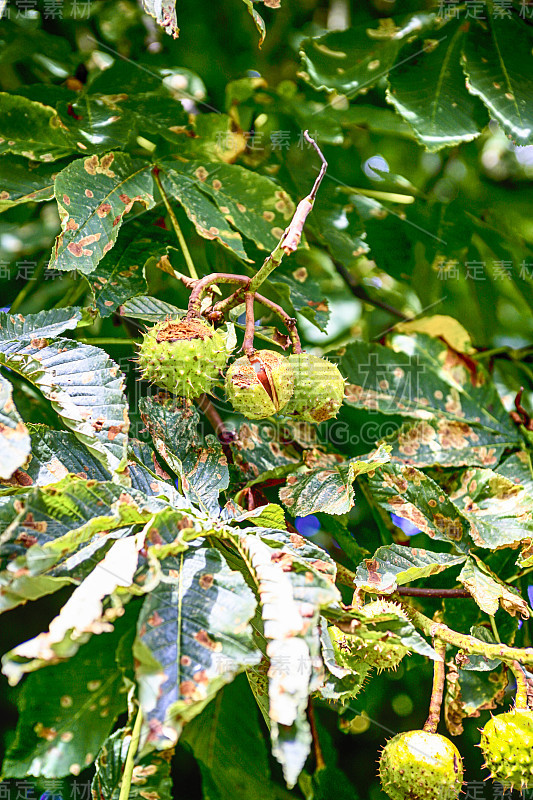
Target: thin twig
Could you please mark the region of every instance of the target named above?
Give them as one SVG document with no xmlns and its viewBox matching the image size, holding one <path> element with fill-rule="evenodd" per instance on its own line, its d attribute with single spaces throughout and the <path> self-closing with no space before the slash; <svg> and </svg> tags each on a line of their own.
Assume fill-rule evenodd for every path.
<svg viewBox="0 0 533 800">
<path fill-rule="evenodd" d="M 137 752 L 139 743 L 143 716 L 140 706 L 135 721 L 128 750 L 122 778 L 121 788 L 120 789 L 119 800 L 128 800 L 130 792 L 135 756 Z"/>
<path fill-rule="evenodd" d="M 445 663 L 444 659 L 446 646 L 443 642 L 434 641 L 433 645 L 435 650 L 442 660 L 440 661 L 434 661 L 433 667 L 434 671 L 433 678 L 433 684 L 430 702 L 428 717 L 422 729 L 429 733 L 436 733 L 440 719 L 445 679 Z"/>
<path fill-rule="evenodd" d="M 471 598 L 471 594 L 466 589 L 447 589 L 433 588 L 411 587 L 399 587 L 396 592 L 403 596 L 438 598 Z"/>
<path fill-rule="evenodd" d="M 219 441 L 224 445 L 231 443 L 235 438 L 235 434 L 226 427 L 220 415 L 213 404 L 205 394 L 202 394 L 196 402 L 199 408 L 205 415 L 209 421 Z"/>
<path fill-rule="evenodd" d="M 316 771 L 324 769 L 326 765 L 320 744 L 316 722 L 312 698 L 309 697 L 307 709 L 307 714 L 312 736 L 313 748 L 315 759 Z"/>
<path fill-rule="evenodd" d="M 170 219 L 188 268 L 191 278 L 195 280 L 199 277 L 186 242 L 176 217 L 163 188 L 159 175 L 159 170 L 156 166 L 152 172 Z"/>
<path fill-rule="evenodd" d="M 411 621 L 415 626 L 428 636 L 435 638 L 452 645 L 466 652 L 482 655 L 490 659 L 500 659 L 508 664 L 517 661 L 525 665 L 533 665 L 533 648 L 516 648 L 498 643 L 486 643 L 473 636 L 459 633 L 451 629 L 443 623 L 433 621 L 409 604 L 402 601 L 400 595 L 395 596 L 408 614 Z"/>
<path fill-rule="evenodd" d="M 275 248 L 265 260 L 263 264 L 251 281 L 249 287 L 250 291 L 256 291 L 274 269 L 280 265 L 284 255 L 289 255 L 296 250 L 300 243 L 303 230 L 307 217 L 312 209 L 317 192 L 327 168 L 327 163 L 317 143 L 309 135 L 307 129 L 304 133 L 304 138 L 312 145 L 321 158 L 322 163 L 321 168 L 310 194 L 302 200 L 298 205 L 292 219 Z"/>
<path fill-rule="evenodd" d="M 402 311 L 379 299 L 372 298 L 363 287 L 359 285 L 349 271 L 341 264 L 334 260 L 334 265 L 337 272 L 345 281 L 352 294 L 359 299 L 368 304 L 381 309 L 402 320 L 409 321 L 410 317 Z"/>
<path fill-rule="evenodd" d="M 519 710 L 528 710 L 528 701 L 527 682 L 523 667 L 521 665 L 517 660 L 508 664 L 514 676 L 516 681 L 515 708 Z"/>
<path fill-rule="evenodd" d="M 188 317 L 194 317 L 199 315 L 200 311 L 202 298 L 207 290 L 211 285 L 226 284 L 240 284 L 247 287 L 250 282 L 250 277 L 239 275 L 234 275 L 230 273 L 212 273 L 197 281 L 192 285 L 189 282 L 189 289 L 192 286 L 192 289 L 188 305 Z"/>
<path fill-rule="evenodd" d="M 246 314 L 246 324 L 243 345 L 243 351 L 247 356 L 251 356 L 255 352 L 254 343 L 255 324 L 254 309 L 254 294 L 251 292 L 245 292 Z"/>
</svg>

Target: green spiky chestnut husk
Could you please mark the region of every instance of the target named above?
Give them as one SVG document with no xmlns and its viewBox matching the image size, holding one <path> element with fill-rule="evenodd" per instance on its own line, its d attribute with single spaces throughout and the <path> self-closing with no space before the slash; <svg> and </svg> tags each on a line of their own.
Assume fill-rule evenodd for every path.
<svg viewBox="0 0 533 800">
<path fill-rule="evenodd" d="M 486 724 L 481 733 L 480 747 L 485 758 L 485 766 L 490 770 L 492 778 L 507 788 L 518 789 L 533 788 L 533 711 L 525 709 L 514 709 L 509 712 L 493 716 Z"/>
<path fill-rule="evenodd" d="M 252 355 L 239 358 L 227 369 L 225 385 L 227 397 L 236 411 L 251 419 L 262 419 L 268 417 L 282 409 L 288 402 L 293 392 L 294 380 L 292 368 L 287 358 L 277 352 L 268 350 L 259 350 Z"/>
<path fill-rule="evenodd" d="M 210 392 L 213 381 L 219 378 L 229 356 L 225 335 L 199 319 L 172 320 L 168 318 L 147 331 L 139 350 L 138 361 L 143 377 L 154 384 L 175 394 L 190 399 L 198 398 L 203 392 Z"/>
<path fill-rule="evenodd" d="M 288 359 L 294 372 L 294 392 L 283 413 L 313 423 L 319 423 L 336 416 L 342 404 L 344 395 L 344 380 L 337 366 L 323 358 L 305 352 L 290 355 Z"/>
<path fill-rule="evenodd" d="M 351 658 L 364 661 L 370 668 L 374 667 L 380 672 L 386 669 L 396 669 L 401 660 L 409 653 L 408 648 L 398 643 L 392 644 L 386 636 L 379 638 L 366 638 L 356 632 L 352 634 L 343 632 L 334 626 L 329 629 L 334 646 L 344 659 Z M 384 614 L 392 614 L 408 621 L 408 616 L 401 606 L 391 601 L 379 599 L 363 606 L 360 610 L 369 620 Z"/>
<path fill-rule="evenodd" d="M 398 734 L 389 740 L 382 751 L 379 763 L 379 771 L 382 787 L 392 800 L 456 800 L 459 796 L 463 780 L 463 763 L 460 753 L 450 740 L 439 734 L 418 730 Z"/>
</svg>

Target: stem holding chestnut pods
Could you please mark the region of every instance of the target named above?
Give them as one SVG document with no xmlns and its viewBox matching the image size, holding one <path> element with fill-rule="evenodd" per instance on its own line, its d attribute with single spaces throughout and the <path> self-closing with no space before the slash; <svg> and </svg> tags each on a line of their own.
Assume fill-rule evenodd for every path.
<svg viewBox="0 0 533 800">
<path fill-rule="evenodd" d="M 261 267 L 253 277 L 228 273 L 213 273 L 202 278 L 194 280 L 185 276 L 180 276 L 181 281 L 191 290 L 188 306 L 187 319 L 200 317 L 203 297 L 214 287 L 223 284 L 238 286 L 229 296 L 219 301 L 202 315 L 214 324 L 222 322 L 229 311 L 245 302 L 246 322 L 243 349 L 245 354 L 251 356 L 255 351 L 253 343 L 255 324 L 254 303 L 258 303 L 269 309 L 281 319 L 288 332 L 294 353 L 301 353 L 302 349 L 296 325 L 296 320 L 288 315 L 282 307 L 262 295 L 257 291 L 274 269 L 280 265 L 284 255 L 289 255 L 296 250 L 299 245 L 306 220 L 313 206 L 315 198 L 327 168 L 327 163 L 319 147 L 306 130 L 303 137 L 315 149 L 321 160 L 321 168 L 309 195 L 299 203 L 291 221 L 274 249 L 267 257 Z"/>
</svg>

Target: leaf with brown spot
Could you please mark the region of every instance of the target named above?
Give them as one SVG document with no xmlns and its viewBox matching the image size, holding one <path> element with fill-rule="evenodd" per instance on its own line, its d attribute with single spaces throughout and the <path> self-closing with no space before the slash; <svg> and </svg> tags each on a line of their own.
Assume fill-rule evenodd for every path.
<svg viewBox="0 0 533 800">
<path fill-rule="evenodd" d="M 103 350 L 68 339 L 59 338 L 44 348 L 33 348 L 29 341 L 23 339 L 0 341 L 0 362 L 22 375 L 41 390 L 65 423 L 109 471 L 121 471 L 125 465 L 129 422 L 127 402 L 123 390 L 123 375 Z M 63 327 L 73 327 L 65 319 Z"/>
<path fill-rule="evenodd" d="M 12 385 L 0 375 L 0 479 L 6 480 L 11 478 L 14 472 L 25 463 L 30 452 L 31 443 L 28 431 L 18 412 L 12 397 Z"/>
<path fill-rule="evenodd" d="M 146 597 L 139 619 L 135 653 L 138 664 L 136 670 L 141 703 L 150 732 L 148 736 L 149 743 L 160 747 L 174 744 L 184 723 L 197 715 L 224 684 L 230 682 L 246 665 L 258 663 L 259 656 L 253 643 L 249 621 L 255 612 L 256 600 L 240 573 L 229 569 L 221 553 L 211 547 L 192 547 L 177 556 L 169 556 L 160 563 L 165 579 Z M 163 619 L 157 629 L 145 625 L 155 612 Z M 200 579 L 207 574 L 212 578 L 209 586 L 201 586 Z"/>
<path fill-rule="evenodd" d="M 399 585 L 404 585 L 413 581 L 439 573 L 449 568 L 463 563 L 466 557 L 462 555 L 452 555 L 445 553 L 433 552 L 422 549 L 393 544 L 378 548 L 372 559 L 364 560 L 357 568 L 354 584 L 360 589 L 369 592 L 392 594 Z"/>
<path fill-rule="evenodd" d="M 75 270 L 85 274 L 92 273 L 105 254 L 115 243 L 125 214 L 129 212 L 135 201 L 148 209 L 154 206 L 152 165 L 142 161 L 132 160 L 130 156 L 119 152 L 74 161 L 58 174 L 55 181 L 55 194 L 62 223 L 62 233 L 57 237 L 50 260 L 50 268 L 65 271 Z M 74 220 L 78 226 L 76 230 L 69 229 L 67 222 L 69 218 Z M 125 192 L 132 200 L 126 206 L 120 198 Z M 68 210 L 64 207 L 62 197 L 66 194 L 70 199 Z M 92 194 L 91 198 L 85 193 L 89 184 Z"/>
<path fill-rule="evenodd" d="M 3 762 L 3 775 L 7 778 L 25 778 L 32 776 L 55 778 L 70 775 L 71 764 L 89 765 L 112 729 L 118 715 L 126 710 L 126 695 L 123 689 L 122 676 L 116 666 L 115 654 L 121 638 L 132 625 L 132 620 L 120 619 L 112 633 L 104 634 L 105 646 L 99 636 L 94 636 L 66 662 L 31 674 L 25 679 L 19 703 L 19 717 L 16 734 Z M 38 736 L 37 725 L 55 732 L 51 737 Z M 98 687 L 88 692 L 88 684 L 97 679 Z M 105 708 L 107 713 L 103 717 L 100 712 Z"/>
</svg>

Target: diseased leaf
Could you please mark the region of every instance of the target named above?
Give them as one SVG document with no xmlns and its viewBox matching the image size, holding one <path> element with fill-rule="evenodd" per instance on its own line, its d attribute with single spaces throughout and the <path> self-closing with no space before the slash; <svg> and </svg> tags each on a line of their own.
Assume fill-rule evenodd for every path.
<svg viewBox="0 0 533 800">
<path fill-rule="evenodd" d="M 172 168 L 168 168 L 160 174 L 164 191 L 178 201 L 195 227 L 198 234 L 208 240 L 217 240 L 225 247 L 231 249 L 240 259 L 249 260 L 243 245 L 242 239 L 239 233 L 231 227 L 225 216 L 218 210 L 216 205 L 199 189 L 197 176 L 192 177 Z M 201 176 L 208 173 L 204 166 L 197 167 Z"/>
<path fill-rule="evenodd" d="M 260 48 L 263 43 L 266 36 L 266 26 L 264 21 L 260 14 L 256 10 L 253 4 L 253 0 L 243 0 L 249 12 L 253 19 L 260 36 L 258 45 Z"/>
<path fill-rule="evenodd" d="M 364 591 L 390 594 L 394 592 L 399 585 L 403 585 L 415 580 L 437 574 L 453 566 L 460 564 L 465 561 L 465 556 L 453 555 L 393 544 L 378 548 L 373 557 L 362 562 L 356 570 L 355 585 Z"/>
<path fill-rule="evenodd" d="M 469 558 L 460 573 L 458 579 L 472 595 L 482 610 L 493 617 L 498 610 L 500 606 L 513 616 L 519 614 L 524 620 L 529 618 L 530 612 L 526 601 L 522 599 L 518 591 L 508 586 L 502 581 L 482 562 L 478 559 Z"/>
<path fill-rule="evenodd" d="M 252 592 L 246 585 L 240 573 L 230 570 L 219 552 L 210 547 L 192 547 L 184 553 L 164 559 L 161 564 L 164 580 L 146 598 L 139 620 L 138 637 L 135 647 L 139 693 L 144 718 L 149 726 L 148 742 L 159 747 L 176 743 L 184 723 L 198 714 L 224 684 L 228 683 L 248 664 L 255 664 L 259 659 L 251 635 L 249 621 L 254 614 L 256 602 Z"/>
<path fill-rule="evenodd" d="M 128 587 L 132 584 L 138 560 L 138 552 L 140 545 L 135 537 L 128 537 L 114 543 L 104 558 L 75 590 L 58 615 L 51 622 L 48 630 L 14 648 L 2 658 L 2 670 L 12 685 L 16 685 L 26 673 L 35 671 L 62 658 L 68 658 L 77 652 L 81 644 L 93 634 L 99 634 L 113 629 L 109 621 L 120 614 L 115 608 L 115 614 L 104 615 L 103 601 L 119 587 Z"/>
<path fill-rule="evenodd" d="M 54 195 L 54 176 L 62 168 L 56 164 L 37 163 L 21 158 L 4 154 L 0 160 L 0 213 L 16 205 L 33 202 L 41 202 L 53 199 Z"/>
<path fill-rule="evenodd" d="M 132 160 L 129 155 L 121 153 L 109 153 L 99 157 L 95 155 L 73 162 L 60 172 L 55 181 L 55 195 L 61 220 L 62 233 L 57 237 L 50 260 L 50 268 L 66 271 L 76 270 L 84 274 L 92 273 L 102 258 L 114 245 L 124 217 L 138 201 L 146 210 L 154 206 L 152 165 L 139 160 Z"/>
<path fill-rule="evenodd" d="M 121 622 L 115 631 L 107 636 L 105 647 L 96 635 L 67 662 L 43 669 L 27 677 L 22 689 L 19 705 L 20 714 L 16 735 L 3 763 L 3 778 L 24 778 L 28 775 L 55 778 L 78 773 L 93 761 L 105 738 L 112 728 L 118 715 L 126 710 L 126 695 L 120 672 L 116 669 L 115 652 L 124 626 Z"/>
<path fill-rule="evenodd" d="M 482 711 L 495 709 L 502 702 L 507 682 L 507 677 L 503 671 L 486 673 L 482 673 L 458 669 L 454 665 L 449 667 L 447 675 L 444 714 L 447 727 L 453 737 L 463 733 L 463 719 L 479 717 Z"/>
<path fill-rule="evenodd" d="M 440 418 L 416 421 L 412 423 L 406 423 L 383 441 L 391 448 L 391 460 L 418 467 L 436 466 L 445 467 L 470 465 L 481 466 L 493 466 L 497 464 L 507 447 L 506 443 L 498 443 L 502 438 L 477 425 Z"/>
<path fill-rule="evenodd" d="M 12 314 L 0 311 L 0 341 L 7 341 L 22 338 L 30 340 L 56 337 L 67 330 L 76 328 L 78 323 L 81 319 L 82 315 L 78 308 L 64 308 L 40 311 L 36 314 Z"/>
<path fill-rule="evenodd" d="M 424 334 L 409 336 L 399 334 L 392 337 L 391 348 L 356 341 L 348 346 L 339 366 L 349 383 L 346 388 L 345 402 L 360 408 L 374 409 L 386 414 L 397 414 L 426 421 L 437 420 L 436 437 L 430 428 L 422 428 L 397 447 L 406 449 L 405 455 L 412 457 L 423 443 L 446 450 L 468 449 L 472 446 L 479 447 L 479 458 L 493 459 L 490 447 L 517 445 L 519 434 L 502 405 L 495 386 L 481 366 L 467 357 L 448 348 L 445 343 Z"/>
<path fill-rule="evenodd" d="M 533 535 L 533 497 L 513 481 L 489 469 L 476 469 L 472 468 L 462 472 L 447 488 L 454 503 L 461 511 L 464 517 L 470 521 L 472 539 L 478 546 L 493 549 L 510 546 L 517 546 L 518 543 L 529 540 Z"/>
<path fill-rule="evenodd" d="M 102 800 L 119 800 L 120 793 L 127 755 L 131 740 L 131 728 L 121 728 L 110 736 L 103 744 L 95 764 L 96 770 L 91 787 L 94 795 Z M 132 778 L 128 796 L 132 800 L 172 800 L 172 784 L 170 774 L 172 751 L 152 751 L 141 758 L 137 758 L 133 767 Z"/>
<path fill-rule="evenodd" d="M 83 147 L 76 142 L 60 119 L 54 108 L 28 99 L 24 97 L 0 91 L 0 154 L 10 152 L 35 161 L 51 162 L 72 153 L 83 153 Z"/>
<path fill-rule="evenodd" d="M 180 176 L 194 182 L 195 188 L 210 197 L 228 222 L 247 238 L 253 241 L 260 250 L 271 251 L 276 245 L 295 210 L 295 206 L 288 193 L 267 177 L 237 165 L 221 163 L 212 164 L 194 161 L 173 168 L 173 172 L 179 172 Z"/>
<path fill-rule="evenodd" d="M 346 513 L 353 507 L 354 499 L 353 482 L 358 476 L 374 471 L 378 465 L 385 464 L 389 459 L 387 449 L 382 447 L 367 456 L 346 461 L 340 455 L 317 453 L 315 457 L 308 458 L 307 463 L 311 469 L 287 476 L 286 486 L 280 489 L 280 499 L 293 515 L 304 516 L 317 512 L 340 515 Z"/>
<path fill-rule="evenodd" d="M 334 584 L 335 565 L 326 553 L 300 536 L 282 531 L 265 530 L 256 535 L 249 530 L 228 535 L 245 558 L 258 586 L 260 596 L 264 638 L 266 642 L 265 653 L 269 660 L 269 717 L 271 725 L 272 753 L 281 764 L 288 786 L 294 785 L 308 755 L 311 738 L 305 711 L 309 693 L 318 688 L 323 678 L 323 667 L 320 652 L 319 617 L 322 608 L 338 601 L 339 594 Z"/>
<path fill-rule="evenodd" d="M 444 493 L 440 486 L 422 472 L 412 467 L 403 467 L 393 464 L 385 464 L 376 470 L 375 474 L 368 478 L 371 495 L 382 507 L 398 516 L 408 520 L 419 529 L 435 539 L 451 542 L 460 551 L 468 551 L 471 541 L 471 526 L 459 509 Z"/>
<path fill-rule="evenodd" d="M 12 385 L 0 375 L 0 479 L 9 479 L 17 469 L 25 463 L 30 452 L 31 442 L 27 428 L 19 414 L 12 398 Z"/>
<path fill-rule="evenodd" d="M 463 44 L 466 36 L 466 27 L 462 19 L 456 19 L 434 31 L 432 39 L 427 39 L 422 43 L 418 38 L 409 46 L 403 50 L 401 60 L 390 73 L 388 99 L 414 130 L 421 142 L 431 151 L 471 140 L 479 135 L 487 120 L 487 115 L 480 103 L 469 94 L 464 84 L 464 75 L 461 69 L 460 61 Z"/>
<path fill-rule="evenodd" d="M 25 487 L 33 485 L 43 486 L 57 482 L 71 473 L 83 478 L 104 481 L 111 480 L 111 475 L 93 455 L 77 439 L 73 433 L 48 429 L 44 426 L 31 427 L 31 458 L 28 464 L 15 472 L 10 481 L 11 485 Z"/>
<path fill-rule="evenodd" d="M 155 18 L 159 25 L 173 38 L 178 38 L 179 34 L 179 28 L 177 23 L 176 8 L 175 10 L 176 0 L 143 0 L 143 5 L 146 13 Z"/>
<path fill-rule="evenodd" d="M 52 343 L 42 335 L 44 329 L 37 329 L 25 339 L 0 341 L 0 363 L 21 374 L 38 388 L 50 402 L 64 423 L 102 464 L 111 472 L 123 470 L 125 463 L 129 422 L 127 402 L 123 392 L 124 377 L 117 366 L 103 350 L 93 346 L 80 344 L 72 340 L 59 338 Z"/>
<path fill-rule="evenodd" d="M 235 438 L 230 444 L 235 462 L 246 477 L 251 481 L 262 480 L 264 475 L 277 469 L 291 471 L 297 468 L 301 460 L 299 455 L 293 447 L 282 444 L 274 438 L 274 432 L 270 422 L 250 421 L 242 424 L 238 430 Z"/>
<path fill-rule="evenodd" d="M 229 474 L 227 460 L 221 445 L 214 436 L 207 435 L 203 444 L 198 432 L 199 414 L 191 402 L 174 398 L 162 394 L 140 399 L 139 407 L 143 420 L 151 434 L 157 451 L 166 462 L 181 477 L 181 491 L 196 505 L 215 515 L 218 511 L 218 494 L 229 485 Z"/>
<path fill-rule="evenodd" d="M 471 94 L 480 97 L 491 113 L 500 123 L 507 134 L 519 145 L 533 144 L 533 118 L 529 101 L 533 87 L 533 77 L 526 65 L 530 64 L 533 39 L 530 27 L 525 20 L 514 14 L 497 14 L 494 10 L 495 3 L 489 1 L 485 20 L 472 23 L 464 48 L 464 69 L 467 76 L 467 87 Z"/>
</svg>

